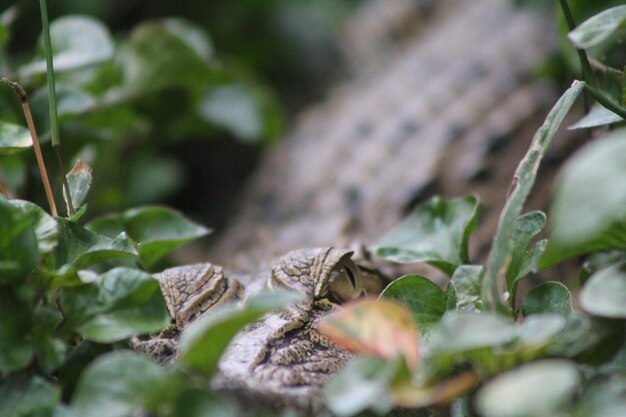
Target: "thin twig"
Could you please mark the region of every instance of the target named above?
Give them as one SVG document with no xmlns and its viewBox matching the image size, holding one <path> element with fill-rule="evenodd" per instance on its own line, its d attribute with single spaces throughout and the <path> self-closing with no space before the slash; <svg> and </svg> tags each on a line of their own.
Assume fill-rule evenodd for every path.
<svg viewBox="0 0 626 417">
<path fill-rule="evenodd" d="M 8 84 L 16 93 L 20 99 L 23 111 L 31 136 L 33 147 L 38 165 L 42 178 L 42 180 L 52 216 L 58 217 L 58 214 L 47 172 L 41 150 L 40 144 L 28 102 L 28 98 L 24 89 L 17 83 L 3 77 L 0 81 Z"/>
</svg>

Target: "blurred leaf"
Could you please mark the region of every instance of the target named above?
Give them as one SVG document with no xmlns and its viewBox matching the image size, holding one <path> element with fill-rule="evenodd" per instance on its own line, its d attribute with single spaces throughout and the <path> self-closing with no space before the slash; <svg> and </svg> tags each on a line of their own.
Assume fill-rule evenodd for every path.
<svg viewBox="0 0 626 417">
<path fill-rule="evenodd" d="M 568 289 L 562 284 L 558 282 L 546 282 L 530 290 L 522 302 L 521 311 L 524 316 L 528 316 L 533 314 L 552 313 L 564 315 L 568 315 L 572 310 L 571 299 L 571 295 Z"/>
<path fill-rule="evenodd" d="M 541 160 L 545 154 L 564 118 L 585 86 L 584 82 L 575 81 L 572 85 L 561 97 L 553 107 L 542 125 L 535 134 L 528 150 L 516 169 L 505 205 L 500 215 L 497 229 L 489 256 L 484 283 L 485 287 L 483 292 L 488 298 L 489 304 L 498 305 L 500 297 L 498 287 L 498 283 L 501 276 L 505 276 L 514 256 L 518 234 L 519 218 L 524 204 L 534 184 Z"/>
<path fill-rule="evenodd" d="M 192 417 L 237 417 L 237 413 L 233 406 L 226 402 L 220 397 L 212 393 L 205 390 L 195 389 L 190 389 L 181 393 L 176 399 L 174 404 L 175 410 L 173 415 L 177 416 Z"/>
<path fill-rule="evenodd" d="M 7 155 L 11 155 L 22 151 L 32 147 L 32 141 L 29 130 L 27 128 L 13 124 L 4 122 L 0 122 L 0 156 Z"/>
<path fill-rule="evenodd" d="M 124 76 L 124 89 L 129 90 L 131 94 L 136 93 L 156 92 L 166 88 L 192 86 L 204 85 L 216 77 L 216 72 L 204 56 L 199 55 L 199 46 L 196 40 L 190 42 L 189 32 L 178 27 L 169 20 L 161 23 L 153 22 L 145 23 L 135 28 L 123 46 L 120 62 Z"/>
<path fill-rule="evenodd" d="M 51 252 L 58 243 L 59 228 L 56 220 L 37 205 L 28 201 L 22 200 L 10 200 L 10 203 L 26 215 L 29 219 L 29 223 L 34 226 L 39 252 L 43 254 Z"/>
<path fill-rule="evenodd" d="M 329 409 L 338 416 L 353 416 L 367 409 L 371 409 L 381 416 L 393 409 L 393 401 L 390 396 L 389 389 L 397 371 L 399 361 L 388 362 L 376 357 L 355 357 L 341 370 L 337 374 L 324 388 L 324 396 Z"/>
<path fill-rule="evenodd" d="M 515 232 L 513 238 L 513 242 L 511 260 L 506 274 L 507 288 L 513 298 L 516 294 L 517 282 L 529 273 L 537 265 L 531 265 L 531 259 L 536 260 L 536 247 L 531 249 L 527 249 L 531 241 L 543 228 L 546 222 L 546 215 L 540 211 L 533 211 L 518 217 Z"/>
<path fill-rule="evenodd" d="M 110 259 L 130 259 L 135 257 L 139 254 L 123 232 L 114 239 L 92 232 L 73 222 L 62 218 L 57 219 L 60 228 L 59 243 L 53 252 L 57 269 L 72 266 L 77 269 L 80 269 Z"/>
<path fill-rule="evenodd" d="M 66 175 L 70 191 L 71 198 L 75 210 L 82 206 L 90 187 L 92 179 L 92 170 L 83 160 L 77 160 L 71 171 Z M 66 204 L 69 205 L 69 203 L 66 199 Z M 65 193 L 63 193 L 64 198 L 66 198 Z"/>
<path fill-rule="evenodd" d="M 529 355 L 535 352 L 529 352 L 530 349 L 537 351 L 548 347 L 551 342 L 565 329 L 568 320 L 563 315 L 557 314 L 544 314 L 538 313 L 527 316 L 518 327 L 518 337 L 524 356 L 524 360 L 529 361 L 537 358 L 537 355 L 531 356 Z"/>
<path fill-rule="evenodd" d="M 242 85 L 227 85 L 214 87 L 207 89 L 198 105 L 198 112 L 204 120 L 224 128 L 237 137 L 249 141 L 259 140 L 263 133 L 263 121 L 260 112 L 260 107 L 249 89 Z"/>
<path fill-rule="evenodd" d="M 52 22 L 50 26 L 50 33 L 53 50 L 54 69 L 59 72 L 75 69 L 104 62 L 113 58 L 114 49 L 113 42 L 107 28 L 100 22 L 90 17 L 77 15 L 62 17 Z M 38 57 L 34 62 L 19 69 L 20 77 L 27 77 L 37 74 L 45 73 L 46 67 L 43 46 L 43 41 L 40 37 L 39 44 Z"/>
<path fill-rule="evenodd" d="M 174 396 L 177 390 L 181 388 L 180 380 L 156 363 L 141 355 L 125 351 L 118 351 L 106 354 L 93 361 L 82 374 L 78 383 L 72 400 L 71 407 L 74 412 L 82 417 L 127 417 L 133 415 L 140 415 L 142 410 L 146 411 L 152 408 L 156 408 L 156 404 Z"/>
<path fill-rule="evenodd" d="M 43 417 L 53 415 L 55 409 L 60 400 L 60 389 L 38 376 L 29 376 L 22 374 L 10 376 L 0 381 L 0 415 L 8 417 Z"/>
<path fill-rule="evenodd" d="M 179 351 L 181 363 L 198 370 L 208 375 L 214 374 L 219 359 L 233 337 L 244 327 L 262 317 L 265 313 L 283 308 L 299 299 L 300 295 L 292 293 L 280 293 L 266 294 L 262 293 L 251 298 L 245 306 L 241 307 L 233 305 L 228 305 L 210 314 L 205 314 L 200 317 L 184 330 L 180 338 Z"/>
<path fill-rule="evenodd" d="M 438 286 L 428 279 L 422 276 L 416 275 L 407 275 L 396 280 L 387 286 L 381 294 L 381 297 L 391 299 L 399 302 L 407 307 L 411 311 L 421 333 L 426 334 L 434 324 L 436 324 L 447 310 L 447 305 L 444 293 Z"/>
<path fill-rule="evenodd" d="M 203 27 L 185 19 L 170 17 L 163 19 L 162 23 L 165 29 L 170 33 L 179 37 L 200 57 L 206 60 L 212 59 L 213 51 L 213 47 L 209 37 Z"/>
<path fill-rule="evenodd" d="M 568 129 L 582 129 L 607 125 L 623 121 L 624 119 L 620 116 L 607 109 L 603 106 L 597 103 L 596 103 L 586 115 L 577 122 L 569 127 Z"/>
<path fill-rule="evenodd" d="M 433 386 L 417 386 L 407 383 L 393 385 L 391 391 L 395 406 L 399 407 L 416 408 L 429 406 L 435 404 L 447 404 L 451 402 L 456 398 L 475 387 L 478 379 L 476 374 L 472 372 L 463 372 Z"/>
<path fill-rule="evenodd" d="M 487 417 L 518 417 L 559 415 L 559 411 L 571 401 L 579 383 L 579 375 L 575 365 L 569 361 L 553 359 L 541 361 L 526 365 L 498 376 L 485 384 L 476 397 L 476 406 L 481 414 Z"/>
<path fill-rule="evenodd" d="M 5 284 L 18 283 L 25 279 L 28 274 L 36 268 L 39 257 L 37 239 L 31 223 L 31 217 L 14 207 L 2 197 L 0 195 L 0 285 Z"/>
<path fill-rule="evenodd" d="M 60 125 L 64 123 L 88 112 L 96 106 L 96 101 L 94 97 L 86 91 L 61 84 L 56 86 L 57 110 L 57 114 Z M 40 141 L 44 142 L 50 139 L 50 124 L 48 91 L 45 86 L 39 89 L 33 94 L 29 100 L 30 105 Z"/>
<path fill-rule="evenodd" d="M 577 48 L 584 49 L 597 45 L 621 28 L 626 24 L 626 6 L 618 6 L 606 10 L 590 18 L 581 24 L 575 29 L 569 33 L 568 37 Z"/>
<path fill-rule="evenodd" d="M 580 303 L 582 308 L 589 313 L 597 316 L 622 319 L 626 318 L 626 272 L 624 272 L 624 264 L 607 267 L 593 274 L 589 279 L 583 288 L 580 294 Z"/>
<path fill-rule="evenodd" d="M 456 290 L 457 305 L 457 309 L 475 311 L 482 309 L 481 289 L 482 279 L 484 272 L 484 267 L 479 265 L 460 265 L 455 271 L 450 282 Z"/>
<path fill-rule="evenodd" d="M 167 253 L 173 250 L 209 233 L 208 229 L 187 219 L 177 211 L 163 207 L 153 206 L 131 209 L 123 213 L 123 224 L 129 236 L 138 243 L 138 248 L 142 262 L 147 266 L 151 266 Z"/>
<path fill-rule="evenodd" d="M 27 366 L 31 359 L 33 354 L 33 350 L 28 335 L 30 331 L 32 322 L 32 311 L 30 306 L 19 298 L 12 290 L 5 287 L 0 287 L 0 373 L 3 373 L 20 370 Z M 2 401 L 0 401 L 0 409 L 2 406 Z"/>
<path fill-rule="evenodd" d="M 341 309 L 321 319 L 318 328 L 320 332 L 336 344 L 351 351 L 376 356 L 389 361 L 399 356 L 403 357 L 410 370 L 414 368 L 420 363 L 419 333 L 411 312 L 403 305 L 393 301 L 382 299 L 365 299 L 344 304 Z M 412 305 L 422 306 L 412 301 Z M 407 281 L 401 285 L 404 289 Z M 445 302 L 442 307 L 445 311 Z"/>
<path fill-rule="evenodd" d="M 58 308 L 45 305 L 39 305 L 35 311 L 33 327 L 32 333 L 34 349 L 38 365 L 44 373 L 49 374 L 58 369 L 65 359 L 68 348 L 67 344 L 63 341 L 55 338 L 54 332 L 62 322 L 63 318 Z"/>
<path fill-rule="evenodd" d="M 451 275 L 458 266 L 469 262 L 467 251 L 468 239 L 477 222 L 479 211 L 479 205 L 475 197 L 469 197 L 447 201 L 436 196 L 426 204 L 419 207 L 410 215 L 384 237 L 374 248 L 376 254 L 392 261 L 402 263 L 427 262 Z"/>
<path fill-rule="evenodd" d="M 431 331 L 429 341 L 429 357 L 443 369 L 460 362 L 469 361 L 480 370 L 492 373 L 500 371 L 510 365 L 493 352 L 514 341 L 517 335 L 517 330 L 514 323 L 497 314 L 484 312 L 480 313 L 468 311 L 447 312 L 437 326 Z"/>
<path fill-rule="evenodd" d="M 133 206 L 141 205 L 152 202 L 162 200 L 183 185 L 185 168 L 182 162 L 176 159 L 142 150 L 142 154 L 135 158 L 130 164 L 130 171 L 126 183 L 126 192 L 129 203 Z"/>
<path fill-rule="evenodd" d="M 626 129 L 613 130 L 603 138 L 596 140 L 583 148 L 567 161 L 560 173 L 556 186 L 555 196 L 551 207 L 552 231 L 547 248 L 541 260 L 541 267 L 547 267 L 564 259 L 582 254 L 605 250 L 626 248 L 626 186 L 626 166 L 623 162 L 626 158 Z"/>
</svg>

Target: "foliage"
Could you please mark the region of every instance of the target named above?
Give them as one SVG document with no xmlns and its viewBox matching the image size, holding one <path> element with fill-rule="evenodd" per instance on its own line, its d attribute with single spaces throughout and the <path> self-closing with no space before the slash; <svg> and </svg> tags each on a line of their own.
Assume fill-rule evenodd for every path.
<svg viewBox="0 0 626 417">
<path fill-rule="evenodd" d="M 602 117 L 590 116 L 577 127 L 622 123 L 623 99 L 616 100 L 615 90 L 592 79 L 574 83 L 552 109 L 517 169 L 486 266 L 471 263 L 467 245 L 480 211 L 475 196 L 448 201 L 437 197 L 418 209 L 372 248 L 379 256 L 402 263 L 427 262 L 452 277 L 444 290 L 422 275 L 405 275 L 389 285 L 378 298 L 353 302 L 323 319 L 319 329 L 337 344 L 360 353 L 325 388 L 326 403 L 334 414 L 347 417 L 370 412 L 381 415 L 399 406 L 414 411 L 416 415 L 442 415 L 449 403 L 454 416 L 625 415 L 626 358 L 625 327 L 626 269 L 624 171 L 626 129 L 612 129 L 585 147 L 562 168 L 549 214 L 522 211 L 536 178 L 538 166 L 565 114 L 584 90 L 604 108 Z M 197 319 L 181 336 L 179 358 L 169 368 L 128 350 L 129 337 L 159 332 L 171 322 L 156 279 L 149 273 L 168 252 L 208 233 L 207 229 L 160 205 L 124 209 L 82 224 L 93 176 L 88 165 L 79 161 L 67 175 L 75 215 L 54 218 L 33 202 L 0 198 L 0 415 L 21 416 L 240 415 L 237 406 L 215 396 L 206 382 L 215 372 L 219 357 L 237 331 L 265 314 L 295 301 L 289 294 L 261 294 L 241 306 L 231 306 Z M 180 19 L 167 19 L 139 26 L 117 43 L 96 19 L 68 17 L 51 25 L 59 81 L 58 112 L 65 134 L 91 138 L 73 151 L 84 152 L 83 146 L 95 146 L 95 179 L 107 172 L 97 159 L 118 156 L 125 138 L 141 136 L 152 129 L 170 129 L 183 136 L 200 126 L 220 127 L 250 141 L 270 125 L 258 114 L 256 86 L 216 66 L 211 45 L 201 28 Z M 578 301 L 563 283 L 546 282 L 518 295 L 518 285 L 528 274 L 575 256 L 589 256 Z M 578 47 L 600 46 L 624 24 L 623 6 L 604 11 L 575 30 L 571 37 Z M 23 151 L 29 136 L 12 115 L 0 124 L 0 156 L 18 169 L 27 169 Z M 13 70 L 22 82 L 37 90 L 31 98 L 40 126 L 45 126 L 46 95 L 41 86 L 45 57 L 39 54 Z M 182 94 L 183 111 L 146 128 L 145 122 L 170 95 Z M 536 240 L 547 220 L 551 230 L 547 240 Z M 0 26 L 0 42 L 9 34 Z M 222 111 L 225 102 L 234 113 Z"/>
<path fill-rule="evenodd" d="M 440 415 L 445 405 L 451 403 L 450 415 L 511 416 L 563 416 L 622 415 L 626 410 L 624 395 L 625 310 L 626 291 L 624 222 L 626 218 L 623 165 L 626 155 L 626 129 L 620 128 L 606 132 L 571 158 L 561 170 L 549 215 L 550 238 L 536 241 L 547 220 L 544 212 L 523 213 L 523 206 L 534 184 L 539 164 L 561 122 L 578 96 L 585 91 L 597 101 L 590 114 L 575 126 L 579 128 L 624 122 L 622 71 L 609 68 L 620 80 L 619 100 L 612 88 L 594 78 L 575 83 L 558 101 L 535 136 L 515 174 L 486 266 L 472 265 L 461 242 L 467 242 L 477 210 L 460 213 L 455 209 L 461 199 L 447 201 L 437 198 L 419 208 L 372 249 L 378 255 L 395 262 L 429 262 L 453 277 L 444 291 L 424 276 L 410 275 L 395 280 L 382 293 L 379 301 L 359 301 L 324 319 L 334 328 L 320 327 L 335 342 L 347 348 L 380 329 L 395 328 L 398 334 L 376 345 L 393 344 L 393 339 L 419 342 L 419 365 L 410 365 L 398 344 L 393 354 L 359 348 L 354 351 L 369 354 L 350 363 L 329 386 L 325 396 L 332 411 L 342 416 L 353 416 L 367 410 L 381 416 L 395 407 L 410 407 L 430 416 Z M 575 309 L 571 292 L 563 283 L 546 282 L 518 295 L 518 283 L 531 273 L 576 256 L 591 256 L 583 276 L 590 274 L 577 298 L 582 312 Z M 570 33 L 570 38 L 579 49 L 600 46 L 626 25 L 623 5 L 603 11 Z M 371 310 L 384 310 L 386 314 L 367 325 L 358 320 L 366 302 Z M 411 313 L 420 331 L 408 325 L 399 330 L 394 323 Z M 389 297 L 398 302 L 404 311 L 395 313 L 387 305 Z M 456 213 L 451 216 L 433 215 L 436 204 L 438 213 Z M 339 387 L 351 383 L 350 390 Z M 583 51 L 581 60 L 588 59 Z"/>
</svg>

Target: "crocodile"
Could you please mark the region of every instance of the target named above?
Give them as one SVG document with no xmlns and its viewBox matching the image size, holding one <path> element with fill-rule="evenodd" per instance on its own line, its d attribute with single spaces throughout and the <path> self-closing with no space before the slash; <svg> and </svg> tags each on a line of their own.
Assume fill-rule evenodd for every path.
<svg viewBox="0 0 626 417">
<path fill-rule="evenodd" d="M 308 282 L 328 282 L 329 276 L 302 272 L 301 267 L 332 247 L 348 247 L 354 242 L 373 242 L 391 228 L 413 207 L 436 193 L 446 196 L 474 194 L 481 199 L 486 217 L 477 231 L 471 257 L 476 260 L 483 256 L 497 221 L 498 206 L 503 203 L 512 172 L 556 92 L 552 86 L 533 77 L 533 71 L 556 46 L 555 37 L 544 16 L 525 10 L 514 10 L 509 2 L 500 0 L 440 0 L 422 8 L 409 1 L 402 2 L 408 13 L 427 13 L 428 19 L 411 20 L 401 11 L 393 12 L 423 26 L 418 30 L 408 29 L 404 39 L 391 48 L 383 30 L 378 38 L 355 47 L 356 78 L 332 90 L 326 100 L 299 117 L 291 133 L 267 153 L 244 192 L 229 225 L 221 231 L 203 256 L 225 266 L 225 271 L 244 271 L 246 283 L 225 280 L 222 269 L 206 267 L 221 284 L 213 286 L 236 300 L 245 286 L 256 287 L 269 276 L 252 272 L 270 259 L 278 259 L 279 269 L 306 276 Z M 305 304 L 265 319 L 238 336 L 222 358 L 215 386 L 245 405 L 259 400 L 302 409 L 317 409 L 319 388 L 330 374 L 344 363 L 348 355 L 337 347 L 328 348 L 313 330 L 316 319 L 340 302 L 307 286 L 298 288 L 305 293 Z M 170 306 L 175 331 L 160 335 L 161 342 L 148 341 L 148 352 L 174 354 L 176 335 L 196 314 L 210 314 L 216 301 L 213 291 L 190 315 Z M 163 273 L 162 278 L 170 276 L 191 283 L 194 270 L 184 267 Z M 549 185 L 552 171 L 544 171 L 543 184 Z M 371 55 L 385 57 L 365 66 Z M 295 252 L 288 251 L 308 247 L 328 248 Z M 546 193 L 540 191 L 536 206 L 545 200 Z M 353 31 L 347 45 L 361 37 Z M 337 257 L 333 257 L 327 269 L 335 269 Z M 324 370 L 315 377 L 310 376 L 311 369 Z M 372 6 L 376 12 L 386 0 Z M 367 48 L 383 47 L 380 53 Z M 308 362 L 300 358 L 317 358 Z"/>
</svg>

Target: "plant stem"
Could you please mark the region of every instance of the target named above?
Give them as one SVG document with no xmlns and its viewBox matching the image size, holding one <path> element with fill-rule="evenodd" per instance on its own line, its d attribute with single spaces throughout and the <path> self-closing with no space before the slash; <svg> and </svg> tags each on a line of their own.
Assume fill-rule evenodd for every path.
<svg viewBox="0 0 626 417">
<path fill-rule="evenodd" d="M 585 85 L 585 91 L 590 95 L 601 105 L 626 120 L 626 108 L 622 107 L 606 97 L 603 93 L 589 85 Z"/>
<path fill-rule="evenodd" d="M 583 49 L 575 48 L 578 54 L 582 69 L 583 75 L 583 80 L 588 84 L 596 86 L 594 74 L 586 53 Z M 570 32 L 576 28 L 576 24 L 574 20 L 573 16 L 566 0 L 560 0 L 560 4 Z"/>
<path fill-rule="evenodd" d="M 42 154 L 40 145 L 34 123 L 28 102 L 27 95 L 24 89 L 17 83 L 3 77 L 0 81 L 7 83 L 16 93 L 20 99 L 26 121 L 30 132 L 34 150 L 39 169 L 42 177 L 42 180 L 52 216 L 58 217 L 58 214 L 53 195 Z"/>
<path fill-rule="evenodd" d="M 0 193 L 4 198 L 8 200 L 9 198 L 8 194 L 5 187 L 5 186 L 1 179 L 0 182 Z"/>
<path fill-rule="evenodd" d="M 44 42 L 44 46 L 47 68 L 47 81 L 50 117 L 50 125 L 52 146 L 57 156 L 61 172 L 63 186 L 68 204 L 68 215 L 74 215 L 74 209 L 65 173 L 60 145 L 56 93 L 55 80 L 53 62 L 53 57 L 46 0 L 40 0 L 40 7 L 42 23 L 42 31 Z"/>
</svg>

